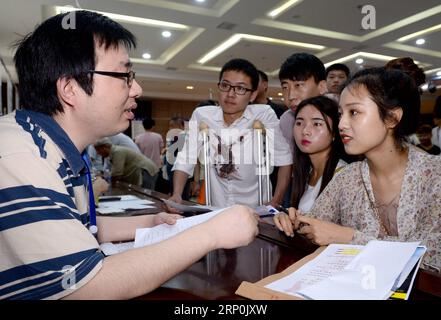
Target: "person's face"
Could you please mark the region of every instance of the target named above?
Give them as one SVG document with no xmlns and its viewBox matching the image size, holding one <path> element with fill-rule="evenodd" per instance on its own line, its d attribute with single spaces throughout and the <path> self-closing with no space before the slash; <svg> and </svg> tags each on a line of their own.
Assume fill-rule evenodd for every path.
<svg viewBox="0 0 441 320">
<path fill-rule="evenodd" d="M 380 117 L 378 107 L 374 101 L 370 97 L 368 90 L 363 86 L 358 86 L 350 89 L 346 88 L 342 92 L 340 100 L 340 108 L 341 118 L 339 124 L 340 133 L 346 153 L 353 155 L 365 154 L 370 151 L 380 147 L 385 142 L 388 137 L 392 139 L 392 135 L 388 133 L 388 129 L 386 125 Z"/>
<path fill-rule="evenodd" d="M 294 112 L 301 101 L 311 97 L 318 96 L 322 94 L 326 91 L 326 85 L 325 81 L 321 81 L 317 84 L 312 76 L 305 81 L 301 81 L 285 79 L 281 81 L 282 91 L 285 105 L 289 108 Z"/>
<path fill-rule="evenodd" d="M 439 127 L 441 127 L 441 118 L 434 118 L 434 124 Z"/>
<path fill-rule="evenodd" d="M 431 145 L 432 134 L 430 133 L 421 133 L 417 134 L 418 139 L 422 145 L 427 146 Z"/>
<path fill-rule="evenodd" d="M 293 129 L 293 133 L 296 144 L 302 152 L 309 154 L 315 154 L 321 152 L 330 150 L 333 137 L 326 124 L 326 121 L 331 129 L 332 127 L 332 120 L 328 117 L 324 118 L 321 112 L 313 105 L 307 105 L 301 109 L 297 115 Z"/>
<path fill-rule="evenodd" d="M 130 87 L 128 86 L 126 77 L 115 77 L 97 74 L 93 75 L 93 94 L 90 96 L 84 94 L 81 104 L 85 106 L 82 110 L 81 117 L 86 126 L 92 130 L 95 136 L 100 137 L 112 135 L 123 131 L 128 128 L 130 122 L 134 117 L 133 111 L 137 105 L 135 99 L 142 94 L 142 89 L 134 79 Z M 125 73 L 131 71 L 131 64 L 126 49 L 122 46 L 115 48 L 111 47 L 106 50 L 102 47 L 96 47 L 96 62 L 95 70 L 100 71 L 123 72 Z"/>
<path fill-rule="evenodd" d="M 248 105 L 250 101 L 254 101 L 257 94 L 256 90 L 253 92 L 247 90 L 244 95 L 236 94 L 232 87 L 228 92 L 224 92 L 219 90 L 219 99 L 220 105 L 223 111 L 224 115 L 235 116 L 240 117 Z M 252 89 L 251 78 L 242 72 L 234 71 L 230 70 L 223 73 L 222 77 L 220 81 L 222 83 L 228 84 L 232 86 L 240 86 L 248 89 Z"/>
<path fill-rule="evenodd" d="M 103 158 L 109 157 L 111 148 L 103 145 L 104 146 L 99 146 L 95 147 L 96 152 Z"/>
<path fill-rule="evenodd" d="M 326 80 L 327 84 L 327 88 L 330 93 L 339 93 L 340 87 L 344 84 L 347 79 L 346 73 L 344 71 L 340 70 L 333 70 L 328 73 Z"/>
</svg>

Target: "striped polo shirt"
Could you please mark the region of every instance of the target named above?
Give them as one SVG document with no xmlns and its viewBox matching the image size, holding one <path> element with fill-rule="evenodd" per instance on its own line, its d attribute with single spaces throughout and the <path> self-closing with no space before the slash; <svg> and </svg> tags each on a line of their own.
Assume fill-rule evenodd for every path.
<svg viewBox="0 0 441 320">
<path fill-rule="evenodd" d="M 92 279 L 101 268 L 103 257 L 97 241 L 88 230 L 88 201 L 84 163 L 78 150 L 64 131 L 50 116 L 27 110 L 18 110 L 0 118 L 0 299 L 58 299 L 71 293 Z"/>
</svg>

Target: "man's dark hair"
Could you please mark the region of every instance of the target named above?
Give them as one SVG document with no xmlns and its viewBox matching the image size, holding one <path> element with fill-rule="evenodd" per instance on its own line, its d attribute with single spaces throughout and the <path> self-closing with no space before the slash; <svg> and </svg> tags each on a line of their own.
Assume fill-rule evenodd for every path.
<svg viewBox="0 0 441 320">
<path fill-rule="evenodd" d="M 279 76 L 280 82 L 287 79 L 297 81 L 304 81 L 312 77 L 314 78 L 316 85 L 321 81 L 326 79 L 325 68 L 321 60 L 315 56 L 311 54 L 307 53 L 295 53 L 286 59 L 283 63 L 279 71 Z"/>
<path fill-rule="evenodd" d="M 156 124 L 154 119 L 153 119 L 149 117 L 148 117 L 143 120 L 142 124 L 145 130 L 148 130 L 152 129 L 155 125 Z"/>
<path fill-rule="evenodd" d="M 223 66 L 219 76 L 219 81 L 221 81 L 223 76 L 224 72 L 230 71 L 234 71 L 241 72 L 250 77 L 253 91 L 257 90 L 257 89 L 259 82 L 259 76 L 258 72 L 256 68 L 252 63 L 247 60 L 243 59 L 233 59 L 229 61 Z"/>
<path fill-rule="evenodd" d="M 57 96 L 56 82 L 60 77 L 73 78 L 89 96 L 93 94 L 93 78 L 87 71 L 95 69 L 96 57 L 95 50 L 96 46 L 104 46 L 105 49 L 116 48 L 122 44 L 128 49 L 136 48 L 136 40 L 133 34 L 116 22 L 98 13 L 87 11 L 75 11 L 54 16 L 45 21 L 32 32 L 16 43 L 17 49 L 14 59 L 19 82 L 19 92 L 20 104 L 22 108 L 40 112 L 51 116 L 59 112 L 63 112 L 63 108 Z M 75 26 L 71 28 L 63 27 L 65 16 L 75 14 Z"/>
<path fill-rule="evenodd" d="M 267 74 L 261 70 L 258 70 L 259 75 L 262 80 L 266 82 L 270 81 L 268 79 L 268 78 Z"/>
<path fill-rule="evenodd" d="M 176 126 L 179 127 L 184 128 L 185 124 L 183 119 L 184 118 L 175 116 L 170 119 L 170 123 L 171 121 L 175 127 Z"/>
<path fill-rule="evenodd" d="M 329 72 L 334 70 L 343 71 L 346 75 L 346 77 L 349 77 L 350 73 L 350 69 L 344 64 L 338 63 L 334 64 L 333 64 L 327 68 L 326 69 L 325 74 L 327 78 Z"/>
</svg>

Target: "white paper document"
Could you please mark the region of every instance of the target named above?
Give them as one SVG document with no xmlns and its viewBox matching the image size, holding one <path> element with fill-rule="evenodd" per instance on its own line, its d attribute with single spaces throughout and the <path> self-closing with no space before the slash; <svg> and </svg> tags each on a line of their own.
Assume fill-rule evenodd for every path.
<svg viewBox="0 0 441 320">
<path fill-rule="evenodd" d="M 266 286 L 270 289 L 311 299 L 347 300 L 380 300 L 389 298 L 393 285 L 417 249 L 418 242 L 406 243 L 374 240 L 363 246 L 331 244 L 317 257 L 303 266 L 295 272 Z"/>
<path fill-rule="evenodd" d="M 134 243 L 133 241 L 131 242 L 127 242 L 114 244 L 109 242 L 100 244 L 100 248 L 105 255 L 107 256 L 116 254 L 132 249 L 134 249 Z"/>
<path fill-rule="evenodd" d="M 99 205 L 95 210 L 101 214 L 121 213 L 130 210 L 139 210 L 151 208 L 156 208 L 150 205 L 155 203 L 149 200 L 141 199 L 132 195 L 121 195 L 123 196 L 118 196 L 100 197 Z M 114 201 L 106 201 L 111 199 L 119 199 Z"/>
<path fill-rule="evenodd" d="M 298 296 L 300 296 L 299 291 L 326 279 L 344 269 L 355 257 L 358 254 L 362 251 L 363 246 L 338 244 L 330 244 L 321 254 L 300 268 L 295 272 L 287 276 L 265 286 L 270 289 Z"/>
<path fill-rule="evenodd" d="M 225 208 L 207 213 L 185 218 L 178 219 L 174 225 L 163 224 L 150 228 L 137 229 L 135 239 L 135 248 L 150 245 L 159 242 L 163 241 L 191 227 L 204 222 L 208 220 L 223 211 Z"/>
</svg>

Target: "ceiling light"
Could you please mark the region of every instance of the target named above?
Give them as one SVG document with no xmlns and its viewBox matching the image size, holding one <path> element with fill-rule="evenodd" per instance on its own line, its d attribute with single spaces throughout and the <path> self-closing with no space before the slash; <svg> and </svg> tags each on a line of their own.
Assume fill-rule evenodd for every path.
<svg viewBox="0 0 441 320">
<path fill-rule="evenodd" d="M 267 16 L 274 18 L 278 16 L 285 11 L 295 4 L 301 1 L 299 0 L 291 0 L 287 1 L 280 6 L 267 13 Z"/>
<path fill-rule="evenodd" d="M 151 58 L 151 54 L 147 53 L 144 53 L 142 56 L 142 58 L 147 59 L 147 60 Z"/>
<path fill-rule="evenodd" d="M 439 24 L 429 28 L 407 35 L 396 40 L 399 42 L 404 42 L 411 39 L 419 36 L 437 31 L 440 29 L 441 29 L 441 24 Z"/>
<path fill-rule="evenodd" d="M 423 45 L 425 43 L 425 39 L 421 38 L 419 39 L 417 39 L 416 42 L 417 45 Z"/>
<path fill-rule="evenodd" d="M 186 86 L 186 89 L 189 90 L 193 90 L 194 88 L 194 86 Z"/>
<path fill-rule="evenodd" d="M 435 74 L 438 76 L 441 76 L 441 71 L 439 71 Z"/>
<path fill-rule="evenodd" d="M 278 96 L 282 96 L 284 95 L 280 92 L 279 91 Z"/>
<path fill-rule="evenodd" d="M 240 41 L 245 40 L 256 42 L 260 42 L 269 43 L 276 45 L 292 46 L 297 47 L 306 48 L 314 50 L 323 50 L 327 47 L 324 46 L 307 43 L 298 42 L 266 37 L 247 34 L 234 34 L 228 39 L 217 47 L 213 49 L 197 61 L 201 64 L 204 64 L 218 55 L 231 47 L 236 44 Z"/>
<path fill-rule="evenodd" d="M 354 61 L 358 64 L 361 64 L 365 61 L 361 58 L 359 58 Z"/>
<path fill-rule="evenodd" d="M 428 88 L 428 84 L 427 83 L 421 86 L 422 91 L 423 90 L 427 90 Z"/>
<path fill-rule="evenodd" d="M 131 16 L 99 11 L 91 10 L 86 11 L 96 12 L 104 15 L 113 20 L 120 22 L 157 27 L 164 27 L 169 28 L 175 30 L 186 30 L 190 28 L 186 25 L 164 21 L 150 19 L 138 17 Z M 57 14 L 62 13 L 76 11 L 83 9 L 78 9 L 73 7 L 65 6 L 56 6 L 55 9 Z"/>
<path fill-rule="evenodd" d="M 196 2 L 202 3 L 206 1 L 204 0 L 196 0 Z"/>
<path fill-rule="evenodd" d="M 166 38 L 170 38 L 171 36 L 171 32 L 169 31 L 163 31 L 162 33 L 162 37 Z"/>
</svg>

